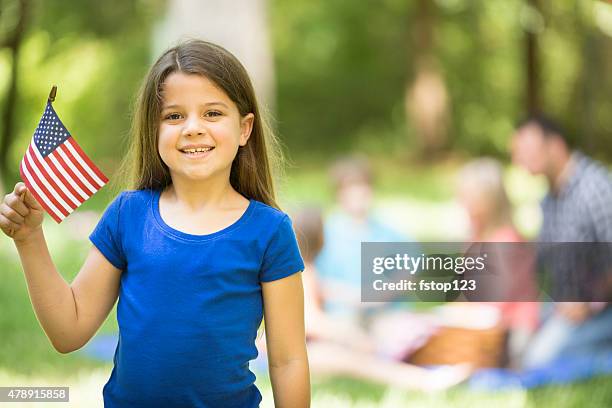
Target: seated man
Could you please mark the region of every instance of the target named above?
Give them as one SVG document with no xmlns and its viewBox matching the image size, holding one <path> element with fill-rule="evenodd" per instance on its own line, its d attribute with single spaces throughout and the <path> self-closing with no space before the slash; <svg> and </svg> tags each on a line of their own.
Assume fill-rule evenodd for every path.
<svg viewBox="0 0 612 408">
<path fill-rule="evenodd" d="M 543 223 L 538 239 L 541 244 L 555 242 L 583 242 L 601 243 L 612 242 L 612 180 L 607 169 L 580 152 L 571 150 L 565 134 L 555 123 L 544 117 L 533 116 L 520 123 L 512 139 L 512 156 L 515 163 L 524 167 L 533 174 L 545 175 L 550 190 L 542 202 Z M 537 334 L 525 356 L 524 365 L 530 367 L 544 365 L 563 355 L 593 354 L 605 350 L 612 350 L 612 308 L 602 302 L 565 302 L 555 304 L 552 314 Z M 554 270 L 553 273 L 577 274 L 575 270 Z M 562 269 L 558 263 L 553 264 L 556 269 Z"/>
</svg>

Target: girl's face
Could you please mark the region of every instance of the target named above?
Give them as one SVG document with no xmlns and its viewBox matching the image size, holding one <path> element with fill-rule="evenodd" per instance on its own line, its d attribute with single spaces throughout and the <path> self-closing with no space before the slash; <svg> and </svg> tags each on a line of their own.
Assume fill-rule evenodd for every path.
<svg viewBox="0 0 612 408">
<path fill-rule="evenodd" d="M 251 112 L 242 118 L 237 107 L 227 94 L 206 77 L 200 75 L 175 72 L 167 77 L 162 88 L 163 97 L 158 140 L 158 151 L 164 163 L 168 166 L 173 182 L 179 178 L 183 181 L 200 181 L 220 177 L 229 179 L 232 162 L 236 156 L 239 147 L 246 144 L 251 132 L 254 116 Z"/>
</svg>

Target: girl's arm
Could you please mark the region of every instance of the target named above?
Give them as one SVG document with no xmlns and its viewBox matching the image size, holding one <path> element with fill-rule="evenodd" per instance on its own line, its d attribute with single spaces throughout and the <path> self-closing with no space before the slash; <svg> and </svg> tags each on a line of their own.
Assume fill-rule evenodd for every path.
<svg viewBox="0 0 612 408">
<path fill-rule="evenodd" d="M 304 322 L 303 290 L 300 272 L 285 278 L 269 282 L 262 282 L 264 306 L 266 338 L 270 375 L 276 408 L 301 408 L 310 406 L 310 384 L 308 360 L 305 341 Z"/>
<path fill-rule="evenodd" d="M 96 248 L 92 247 L 80 271 L 71 284 L 67 283 L 57 270 L 50 256 L 42 230 L 26 241 L 16 243 L 23 267 L 32 304 L 38 320 L 55 349 L 61 353 L 68 353 L 79 349 L 87 343 L 107 317 L 117 298 L 121 271 L 115 268 Z"/>
<path fill-rule="evenodd" d="M 33 308 L 40 323 L 55 349 L 62 353 L 66 353 L 79 349 L 92 337 L 109 313 L 117 298 L 121 271 L 116 268 L 93 246 L 84 264 L 72 284 L 68 284 L 57 270 L 51 258 L 41 225 L 43 210 L 22 183 L 18 183 L 14 192 L 5 197 L 0 210 L 0 226 L 5 233 L 13 238 L 21 260 Z"/>
</svg>

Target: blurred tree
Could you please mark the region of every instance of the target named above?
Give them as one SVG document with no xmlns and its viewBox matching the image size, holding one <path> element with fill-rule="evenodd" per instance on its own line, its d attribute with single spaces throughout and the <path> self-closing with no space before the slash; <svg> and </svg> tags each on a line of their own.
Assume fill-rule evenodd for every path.
<svg viewBox="0 0 612 408">
<path fill-rule="evenodd" d="M 434 27 L 436 23 L 435 18 L 435 3 L 428 0 L 418 0 L 417 5 L 416 18 L 413 24 L 414 28 L 411 42 L 413 51 L 414 71 L 414 79 L 407 89 L 406 98 L 407 117 L 415 129 L 415 135 L 419 142 L 418 146 L 421 154 L 428 158 L 437 153 L 447 145 L 447 134 L 449 118 L 449 104 L 447 88 L 439 66 L 435 50 L 435 44 Z"/>
<path fill-rule="evenodd" d="M 1 0 L 0 5 L 0 51 L 6 48 L 9 52 L 11 64 L 5 100 L 1 115 L 2 125 L 0 132 L 0 192 L 5 191 L 3 180 L 3 176 L 7 173 L 8 167 L 7 153 L 15 135 L 15 110 L 17 98 L 17 85 L 19 70 L 18 71 L 20 50 L 30 15 L 30 11 L 31 5 L 29 0 L 23 0 L 13 1 Z"/>
<path fill-rule="evenodd" d="M 608 80 L 612 71 L 612 4 L 604 4 L 597 1 L 599 8 L 586 7 L 584 3 L 576 3 L 572 13 L 576 32 L 581 33 L 577 43 L 579 54 L 577 73 L 576 78 L 573 83 L 564 117 L 573 118 L 572 122 L 568 123 L 574 143 L 582 149 L 602 159 L 611 158 L 612 131 L 612 81 Z M 598 13 L 609 16 L 607 20 L 600 17 Z"/>
<path fill-rule="evenodd" d="M 540 0 L 528 0 L 526 5 L 522 8 L 522 25 L 526 33 L 525 38 L 526 62 L 525 66 L 526 72 L 526 92 L 525 103 L 527 112 L 531 114 L 538 113 L 542 110 L 540 94 L 540 85 L 539 81 L 540 77 L 539 51 L 538 46 L 538 36 L 544 29 L 545 22 L 540 4 Z"/>
<path fill-rule="evenodd" d="M 222 45 L 235 55 L 245 66 L 250 75 L 259 98 L 265 104 L 272 106 L 275 87 L 272 50 L 269 36 L 266 0 L 238 0 L 226 1 L 204 0 L 169 0 L 167 6 L 167 12 L 155 29 L 155 54 L 158 54 L 181 39 L 192 38 L 199 38 Z"/>
</svg>

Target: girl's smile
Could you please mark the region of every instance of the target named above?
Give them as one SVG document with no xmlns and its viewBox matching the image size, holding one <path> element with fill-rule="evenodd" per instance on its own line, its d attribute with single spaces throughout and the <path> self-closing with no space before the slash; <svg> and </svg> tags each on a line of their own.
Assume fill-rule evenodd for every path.
<svg viewBox="0 0 612 408">
<path fill-rule="evenodd" d="M 195 159 L 207 157 L 211 153 L 215 146 L 203 145 L 189 145 L 178 149 L 182 152 L 190 159 Z"/>
</svg>

